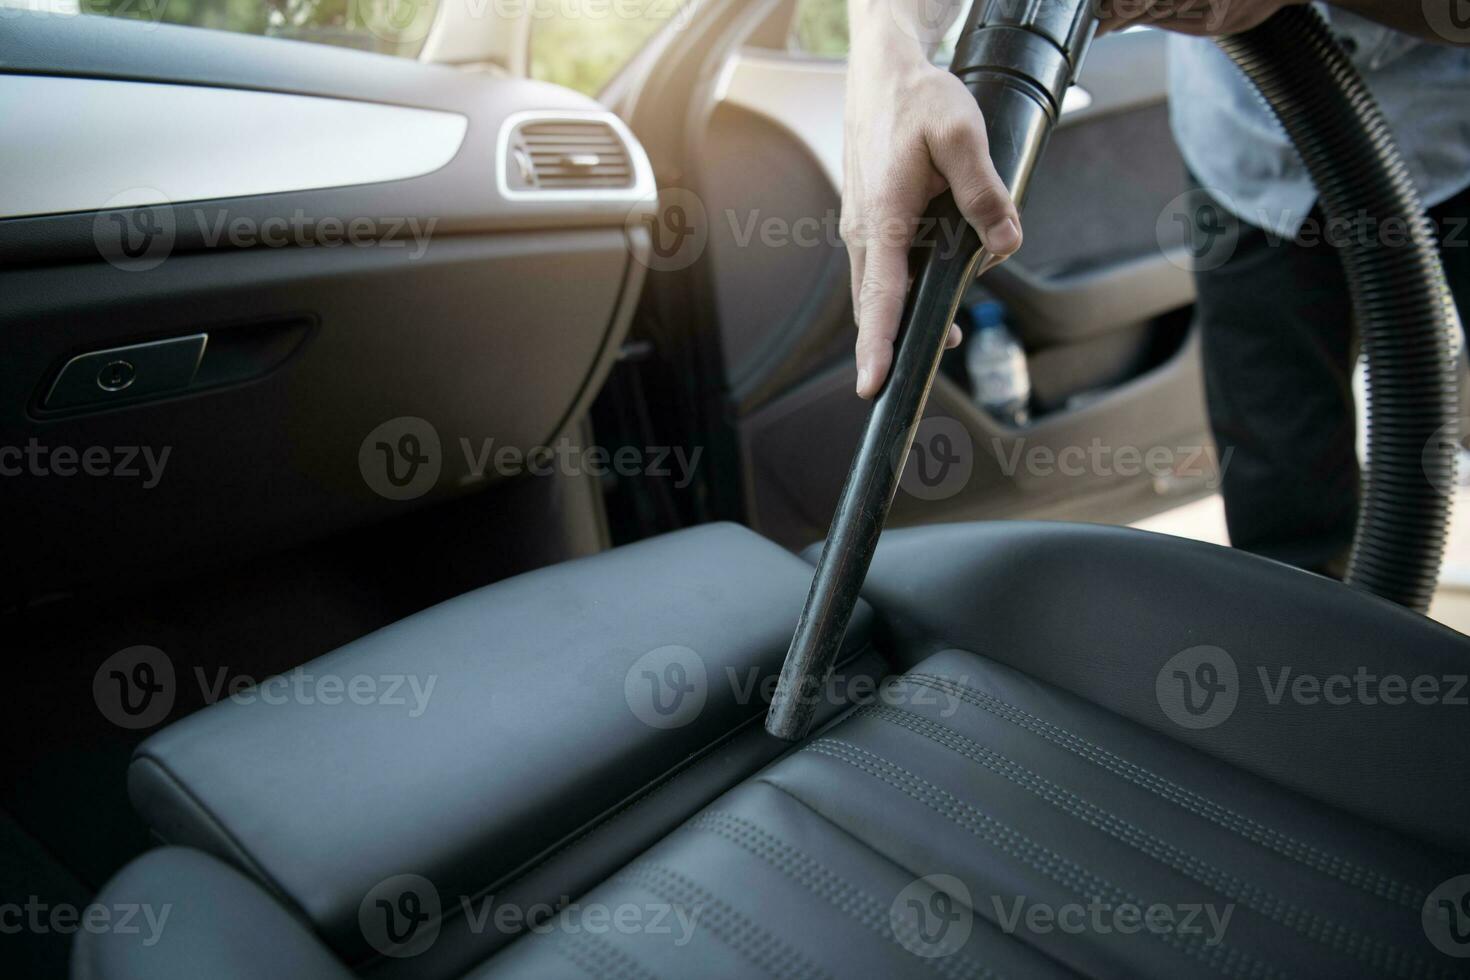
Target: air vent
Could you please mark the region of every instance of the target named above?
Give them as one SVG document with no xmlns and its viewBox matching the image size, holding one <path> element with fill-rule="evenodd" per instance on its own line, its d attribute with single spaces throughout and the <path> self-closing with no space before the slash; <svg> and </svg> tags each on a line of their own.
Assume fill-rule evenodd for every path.
<svg viewBox="0 0 1470 980">
<path fill-rule="evenodd" d="M 548 118 L 525 121 L 514 128 L 509 141 L 509 160 L 506 177 L 509 189 L 522 192 L 543 191 L 548 192 L 632 188 L 635 184 L 634 166 L 627 146 L 612 125 L 600 119 Z"/>
</svg>

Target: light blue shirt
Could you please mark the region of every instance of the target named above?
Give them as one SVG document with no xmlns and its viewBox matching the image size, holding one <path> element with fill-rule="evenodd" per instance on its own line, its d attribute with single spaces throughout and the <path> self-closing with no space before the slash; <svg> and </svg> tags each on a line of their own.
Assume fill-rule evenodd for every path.
<svg viewBox="0 0 1470 980">
<path fill-rule="evenodd" d="M 1295 236 L 1316 200 L 1316 193 L 1304 166 L 1278 122 L 1247 80 L 1211 40 L 1172 34 L 1169 40 L 1169 97 L 1172 129 L 1182 155 L 1200 183 L 1215 192 L 1225 206 L 1244 221 L 1283 236 Z M 1428 43 L 1347 12 L 1318 5 L 1378 100 L 1427 208 L 1470 186 L 1470 48 Z"/>
</svg>

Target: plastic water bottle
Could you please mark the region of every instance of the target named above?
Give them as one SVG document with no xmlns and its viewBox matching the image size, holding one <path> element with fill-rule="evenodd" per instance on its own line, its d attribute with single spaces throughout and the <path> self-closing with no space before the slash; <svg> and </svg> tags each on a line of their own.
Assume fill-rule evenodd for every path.
<svg viewBox="0 0 1470 980">
<path fill-rule="evenodd" d="M 966 342 L 965 361 L 976 403 L 985 411 L 1000 421 L 1015 426 L 1025 425 L 1028 420 L 1031 388 L 1025 350 L 1006 325 L 1004 305 L 996 301 L 982 301 L 968 308 L 973 332 Z"/>
</svg>

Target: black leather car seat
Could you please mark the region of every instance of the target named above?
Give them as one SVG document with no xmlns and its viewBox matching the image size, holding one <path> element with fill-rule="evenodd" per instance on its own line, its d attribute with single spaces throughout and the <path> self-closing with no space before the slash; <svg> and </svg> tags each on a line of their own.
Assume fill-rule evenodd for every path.
<svg viewBox="0 0 1470 980">
<path fill-rule="evenodd" d="M 434 792 L 413 799 L 414 787 L 449 787 L 452 767 L 427 757 L 425 774 L 396 781 L 424 833 L 414 836 L 391 815 L 379 840 L 355 840 L 365 822 L 343 818 L 355 830 L 333 848 L 331 827 L 308 833 L 293 812 L 333 823 L 320 799 L 271 798 L 275 741 L 311 728 L 339 771 L 364 780 L 373 770 L 341 755 L 323 715 L 213 707 L 144 746 L 143 809 L 178 829 L 200 824 L 176 808 L 191 800 L 217 828 L 183 835 L 197 848 L 161 847 L 123 871 L 98 901 L 172 903 L 173 927 L 151 946 L 118 934 L 79 936 L 74 969 L 83 977 L 410 975 L 696 977 L 919 976 L 1459 976 L 1470 972 L 1470 754 L 1465 745 L 1467 642 L 1455 632 L 1326 580 L 1224 549 L 1129 531 L 1062 525 L 1006 524 L 917 529 L 886 534 L 872 572 L 845 669 L 856 676 L 871 641 L 898 673 L 855 708 L 829 705 L 827 726 L 787 755 L 757 731 L 738 729 L 752 749 L 707 781 L 701 768 L 728 754 L 723 729 L 742 711 L 716 706 L 719 723 L 672 734 L 698 757 L 653 791 L 585 831 L 593 839 L 621 821 L 632 835 L 580 853 L 596 872 L 513 930 L 490 924 L 494 949 L 447 936 L 490 907 L 453 901 L 470 890 L 435 854 L 494 873 L 463 814 L 437 816 Z M 799 596 L 779 599 L 799 572 L 752 535 L 723 527 L 677 536 L 585 564 L 579 575 L 623 572 L 656 558 L 655 587 L 705 595 L 710 608 L 770 607 L 720 659 L 777 665 Z M 532 785 L 505 800 L 515 819 L 483 814 L 504 848 L 558 817 Z M 429 930 L 381 956 L 359 956 L 382 914 L 404 924 L 432 898 L 441 911 Z M 373 867 L 436 882 L 406 884 L 374 901 L 349 874 L 353 853 Z M 548 719 L 546 739 L 571 744 L 589 729 L 569 716 Z M 699 544 L 718 544 L 744 575 L 688 558 Z M 312 747 L 303 745 L 280 779 L 301 793 Z M 554 569 L 527 594 L 578 595 Z M 571 789 L 585 793 L 599 759 L 595 736 Z M 594 712 L 603 740 L 646 737 Z M 255 767 L 256 780 L 207 771 L 232 757 Z M 459 758 L 460 775 L 489 794 L 513 794 L 514 784 L 478 783 Z M 331 909 L 359 898 L 351 937 Z M 371 755 L 373 723 L 355 720 L 353 738 Z M 163 792 L 148 765 L 170 770 L 178 786 Z M 281 883 L 292 861 L 304 861 L 311 874 Z M 335 654 L 363 663 L 363 649 Z M 654 601 L 652 618 L 675 615 Z"/>
</svg>

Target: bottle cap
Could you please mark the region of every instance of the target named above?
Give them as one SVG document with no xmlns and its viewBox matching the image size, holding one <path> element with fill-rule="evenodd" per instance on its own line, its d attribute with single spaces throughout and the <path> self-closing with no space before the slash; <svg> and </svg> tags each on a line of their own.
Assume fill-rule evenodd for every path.
<svg viewBox="0 0 1470 980">
<path fill-rule="evenodd" d="M 1004 326 L 1006 318 L 1006 309 L 1003 303 L 995 300 L 986 300 L 972 305 L 969 310 L 971 318 L 978 329 L 985 329 Z"/>
</svg>

